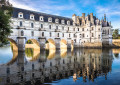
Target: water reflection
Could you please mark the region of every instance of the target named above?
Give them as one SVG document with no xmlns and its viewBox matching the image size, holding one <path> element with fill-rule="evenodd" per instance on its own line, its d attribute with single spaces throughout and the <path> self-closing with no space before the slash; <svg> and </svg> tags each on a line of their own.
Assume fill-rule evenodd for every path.
<svg viewBox="0 0 120 85">
<path fill-rule="evenodd" d="M 0 66 L 0 85 L 9 84 L 13 84 L 11 85 L 18 84 L 26 84 L 33 85 L 37 84 L 39 85 L 43 83 L 52 83 L 53 81 L 57 81 L 61 79 L 65 79 L 70 77 L 72 76 L 74 82 L 80 81 L 79 80 L 79 78 L 82 78 L 83 81 L 81 82 L 87 82 L 88 80 L 94 82 L 96 78 L 100 77 L 98 76 L 103 76 L 105 81 L 107 78 L 108 73 L 112 71 L 113 53 L 114 51 L 115 53 L 117 52 L 113 50 L 115 49 L 75 49 L 74 51 L 68 50 L 45 50 L 46 51 L 41 50 L 41 52 L 28 49 L 26 49 L 25 53 L 21 52 L 18 52 L 18 55 L 17 58 L 15 57 L 14 62 L 11 62 L 8 64 Z M 13 54 L 16 56 L 17 54 Z"/>
</svg>

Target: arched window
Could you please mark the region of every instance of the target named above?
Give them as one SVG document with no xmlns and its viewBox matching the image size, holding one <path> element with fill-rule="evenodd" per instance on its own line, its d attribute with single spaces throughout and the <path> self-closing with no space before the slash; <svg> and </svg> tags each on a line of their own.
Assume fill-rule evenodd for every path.
<svg viewBox="0 0 120 85">
<path fill-rule="evenodd" d="M 92 37 L 94 37 L 94 33 L 92 33 Z"/>
<path fill-rule="evenodd" d="M 41 28 L 43 28 L 43 24 L 41 24 Z"/>
<path fill-rule="evenodd" d="M 70 21 L 67 21 L 67 25 L 70 25 Z"/>
<path fill-rule="evenodd" d="M 48 19 L 48 22 L 52 22 L 52 18 L 50 16 Z"/>
<path fill-rule="evenodd" d="M 32 30 L 31 35 L 34 36 L 34 31 L 33 32 Z"/>
<path fill-rule="evenodd" d="M 21 36 L 24 36 L 24 31 L 22 29 L 21 34 Z"/>
<path fill-rule="evenodd" d="M 21 12 L 18 13 L 18 18 L 23 18 L 23 13 Z"/>
<path fill-rule="evenodd" d="M 31 28 L 34 28 L 34 24 L 32 22 L 31 24 Z"/>
<path fill-rule="evenodd" d="M 59 23 L 59 19 L 55 19 L 55 23 Z"/>
<path fill-rule="evenodd" d="M 68 26 L 68 30 L 69 32 L 69 28 Z"/>
<path fill-rule="evenodd" d="M 24 26 L 23 25 L 21 20 L 20 23 L 20 27 Z"/>
<path fill-rule="evenodd" d="M 42 16 L 40 16 L 39 20 L 42 21 L 44 21 L 44 17 Z"/>
<path fill-rule="evenodd" d="M 34 15 L 32 14 L 30 14 L 30 19 L 33 20 L 34 20 Z"/>
<path fill-rule="evenodd" d="M 64 30 L 64 26 L 62 26 L 62 30 Z"/>
<path fill-rule="evenodd" d="M 64 38 L 64 33 L 62 34 L 63 36 Z"/>
<path fill-rule="evenodd" d="M 42 38 L 44 36 L 44 32 L 42 32 Z"/>
<path fill-rule="evenodd" d="M 50 38 L 51 36 L 51 31 L 50 33 Z"/>
<path fill-rule="evenodd" d="M 51 29 L 51 25 L 49 25 L 49 29 Z"/>
</svg>

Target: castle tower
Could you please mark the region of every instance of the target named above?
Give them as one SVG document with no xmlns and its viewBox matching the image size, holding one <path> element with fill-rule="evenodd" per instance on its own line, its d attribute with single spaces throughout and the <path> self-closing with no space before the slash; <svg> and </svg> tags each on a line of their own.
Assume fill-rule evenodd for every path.
<svg viewBox="0 0 120 85">
<path fill-rule="evenodd" d="M 90 13 L 90 20 L 92 24 L 94 24 L 93 13 Z"/>
<path fill-rule="evenodd" d="M 76 14 L 73 14 L 72 17 L 73 22 L 74 20 L 74 24 L 78 23 L 77 22 L 77 18 Z"/>
<path fill-rule="evenodd" d="M 85 13 L 82 13 L 82 25 L 85 25 Z"/>
<path fill-rule="evenodd" d="M 106 14 L 104 14 L 104 20 L 106 23 Z"/>
</svg>

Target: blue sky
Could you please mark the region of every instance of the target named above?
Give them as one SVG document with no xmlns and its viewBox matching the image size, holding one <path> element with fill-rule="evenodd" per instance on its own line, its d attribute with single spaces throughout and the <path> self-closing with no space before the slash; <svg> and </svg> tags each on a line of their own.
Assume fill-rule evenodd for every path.
<svg viewBox="0 0 120 85">
<path fill-rule="evenodd" d="M 96 16 L 100 19 L 102 19 L 102 17 L 104 14 L 105 13 L 109 22 L 110 20 L 114 29 L 116 28 L 120 28 L 120 0 L 9 0 L 13 5 L 15 7 L 26 9 L 38 11 L 50 14 L 58 15 L 62 16 L 69 17 L 71 18 L 74 13 L 79 16 L 83 15 L 82 14 L 82 13 L 86 13 L 86 15 L 89 13 L 94 13 L 94 16 L 96 13 Z"/>
</svg>

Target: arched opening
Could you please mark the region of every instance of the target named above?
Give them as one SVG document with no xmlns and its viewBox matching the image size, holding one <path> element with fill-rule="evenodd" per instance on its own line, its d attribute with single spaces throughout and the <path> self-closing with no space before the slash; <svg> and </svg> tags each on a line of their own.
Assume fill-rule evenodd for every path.
<svg viewBox="0 0 120 85">
<path fill-rule="evenodd" d="M 10 42 L 10 44 L 12 51 L 18 51 L 18 47 L 17 44 L 13 39 L 9 38 L 8 39 Z"/>
<path fill-rule="evenodd" d="M 38 58 L 40 55 L 40 46 L 38 41 L 34 39 L 30 39 L 26 42 L 25 47 L 25 55 L 28 61 L 33 61 L 37 59 L 38 59 Z"/>
<path fill-rule="evenodd" d="M 60 53 L 61 57 L 65 57 L 67 54 L 67 41 L 63 39 L 60 41 Z"/>
<path fill-rule="evenodd" d="M 53 39 L 49 39 L 46 41 L 45 48 L 47 50 L 56 50 L 55 41 Z"/>
<path fill-rule="evenodd" d="M 49 60 L 54 58 L 55 56 L 55 54 L 56 50 L 46 50 L 46 56 L 48 60 L 49 58 Z"/>
<path fill-rule="evenodd" d="M 0 52 L 2 56 L 0 56 L 0 60 L 2 60 L 0 61 L 0 64 L 7 64 L 8 66 L 9 64 L 13 64 L 16 60 L 18 55 L 18 46 L 17 46 L 17 43 L 15 42 L 16 41 L 10 38 L 7 38 L 8 41 L 10 42 L 10 46 L 8 45 L 8 46 L 2 47 L 0 48 Z M 2 52 L 2 53 L 1 52 Z M 2 57 L 3 56 L 3 57 Z M 2 62 L 1 62 L 2 61 Z"/>
<path fill-rule="evenodd" d="M 74 42 L 75 41 L 71 40 L 71 51 L 75 50 L 74 49 Z"/>
<path fill-rule="evenodd" d="M 51 59 L 54 58 L 56 50 L 55 41 L 52 39 L 48 39 L 46 42 L 45 47 L 46 51 L 46 55 L 47 59 Z"/>
</svg>

